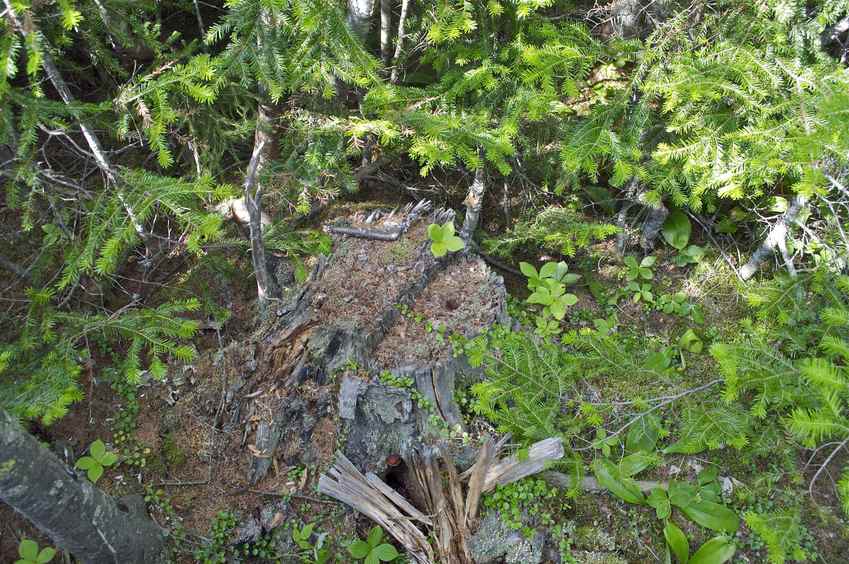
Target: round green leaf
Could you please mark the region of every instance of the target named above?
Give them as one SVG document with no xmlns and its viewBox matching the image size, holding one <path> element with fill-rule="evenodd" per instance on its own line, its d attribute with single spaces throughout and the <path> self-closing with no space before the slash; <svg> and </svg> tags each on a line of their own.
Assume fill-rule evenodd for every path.
<svg viewBox="0 0 849 564">
<path fill-rule="evenodd" d="M 519 267 L 523 275 L 530 279 L 535 279 L 540 277 L 535 268 L 530 264 L 526 262 L 520 262 Z"/>
<path fill-rule="evenodd" d="M 364 559 L 368 555 L 371 550 L 371 548 L 368 543 L 362 540 L 357 540 L 348 547 L 348 551 L 354 558 L 359 559 Z"/>
<path fill-rule="evenodd" d="M 36 542 L 30 539 L 24 539 L 20 542 L 18 551 L 21 558 L 32 561 L 36 561 L 38 556 L 38 546 Z"/>
<path fill-rule="evenodd" d="M 443 236 L 447 237 L 455 234 L 455 228 L 452 220 L 451 222 L 450 222 L 446 222 L 446 223 L 442 225 L 442 230 Z"/>
<path fill-rule="evenodd" d="M 89 479 L 92 483 L 96 483 L 103 474 L 103 468 L 100 464 L 96 464 L 87 470 L 87 474 Z"/>
<path fill-rule="evenodd" d="M 662 229 L 662 234 L 667 243 L 680 251 L 686 247 L 690 237 L 692 228 L 689 219 L 685 213 L 680 210 L 675 210 L 670 213 L 665 222 Z"/>
<path fill-rule="evenodd" d="M 101 457 L 100 461 L 101 465 L 107 467 L 114 465 L 117 462 L 118 458 L 116 454 L 112 452 L 107 452 Z"/>
<path fill-rule="evenodd" d="M 50 547 L 45 547 L 47 548 L 42 549 L 38 556 L 37 560 L 38 564 L 45 564 L 51 561 L 54 557 L 56 553 L 56 550 Z"/>
<path fill-rule="evenodd" d="M 400 555 L 394 546 L 389 544 L 382 544 L 375 548 L 373 552 L 378 558 L 381 561 L 385 562 L 389 562 L 394 560 Z"/>
<path fill-rule="evenodd" d="M 671 521 L 667 521 L 664 530 L 664 536 L 669 546 L 676 557 L 680 564 L 687 564 L 689 557 L 689 544 L 685 534 Z"/>
<path fill-rule="evenodd" d="M 93 442 L 90 447 L 90 452 L 91 456 L 97 460 L 101 458 L 106 451 L 105 445 L 102 441 L 98 439 Z"/>
<path fill-rule="evenodd" d="M 568 293 L 563 296 L 563 299 L 566 306 L 570 306 L 574 305 L 578 302 L 578 298 L 574 294 Z"/>
<path fill-rule="evenodd" d="M 440 242 L 433 242 L 431 246 L 431 251 L 434 257 L 440 257 L 444 256 L 447 252 L 447 246 L 443 242 L 439 241 Z"/>
<path fill-rule="evenodd" d="M 715 537 L 702 545 L 689 561 L 690 564 L 723 564 L 731 559 L 736 551 L 736 546 L 729 537 Z"/>
<path fill-rule="evenodd" d="M 430 240 L 436 242 L 440 241 L 444 238 L 442 227 L 435 223 L 429 225 L 427 230 L 428 236 Z"/>
<path fill-rule="evenodd" d="M 444 242 L 446 246 L 448 251 L 455 252 L 462 250 L 466 246 L 461 238 L 454 236 L 450 237 L 446 238 Z"/>
<path fill-rule="evenodd" d="M 369 532 L 367 541 L 370 547 L 374 548 L 379 545 L 383 537 L 383 531 L 381 527 L 375 525 Z"/>
<path fill-rule="evenodd" d="M 80 469 L 87 470 L 98 464 L 96 460 L 89 456 L 83 456 L 77 460 L 75 466 Z"/>
</svg>

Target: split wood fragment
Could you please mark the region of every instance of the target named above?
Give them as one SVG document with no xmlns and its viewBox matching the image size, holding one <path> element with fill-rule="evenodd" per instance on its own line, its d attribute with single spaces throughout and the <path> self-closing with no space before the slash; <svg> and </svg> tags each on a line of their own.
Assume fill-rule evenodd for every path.
<svg viewBox="0 0 849 564">
<path fill-rule="evenodd" d="M 404 457 L 408 467 L 408 484 L 413 498 L 424 505 L 423 510 L 418 509 L 374 474 L 363 475 L 341 452 L 337 453 L 335 464 L 319 479 L 318 491 L 349 505 L 378 523 L 403 546 L 414 561 L 420 564 L 439 562 L 446 564 L 469 564 L 473 562 L 468 544 L 471 534 L 476 527 L 481 495 L 499 485 L 505 485 L 542 471 L 548 462 L 562 458 L 565 452 L 560 438 L 549 438 L 534 444 L 528 450 L 527 456 L 511 455 L 499 460 L 496 455 L 509 437 L 503 437 L 500 441 L 486 440 L 480 450 L 475 463 L 467 472 L 459 474 L 450 455 L 441 446 L 423 446 L 413 449 Z M 436 554 L 424 534 L 412 521 L 426 525 L 435 538 Z M 463 482 L 467 482 L 464 495 Z"/>
</svg>

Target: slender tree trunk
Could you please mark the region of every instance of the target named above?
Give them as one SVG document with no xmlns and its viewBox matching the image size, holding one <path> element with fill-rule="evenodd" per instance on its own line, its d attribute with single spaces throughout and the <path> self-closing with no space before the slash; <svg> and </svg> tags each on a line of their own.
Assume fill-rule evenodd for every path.
<svg viewBox="0 0 849 564">
<path fill-rule="evenodd" d="M 402 0 L 401 10 L 398 27 L 398 32 L 393 59 L 392 60 L 392 69 L 390 77 L 390 82 L 397 85 L 400 73 L 401 58 L 405 33 L 405 28 L 410 0 Z"/>
<path fill-rule="evenodd" d="M 466 212 L 462 229 L 459 236 L 468 244 L 471 240 L 479 222 L 481 209 L 486 188 L 484 178 L 484 170 L 482 164 L 475 172 L 475 177 L 465 200 Z"/>
<path fill-rule="evenodd" d="M 394 0 L 380 0 L 381 4 L 380 9 L 381 18 L 380 23 L 380 41 L 381 57 L 385 67 L 390 64 L 392 56 L 391 34 L 392 26 L 392 5 Z"/>
<path fill-rule="evenodd" d="M 0 499 L 26 518 L 47 535 L 59 548 L 69 551 L 82 562 L 93 563 L 145 564 L 163 561 L 164 537 L 162 530 L 144 515 L 143 507 L 134 512 L 123 501 L 117 501 L 92 485 L 87 479 L 80 478 L 51 452 L 25 431 L 9 413 L 0 408 Z"/>
<path fill-rule="evenodd" d="M 375 0 L 348 0 L 348 13 L 347 22 L 351 29 L 365 42 L 371 27 L 371 17 L 374 10 Z"/>
<path fill-rule="evenodd" d="M 266 161 L 267 147 L 271 144 L 269 110 L 264 104 L 259 103 L 254 145 L 251 159 L 249 163 L 244 183 L 244 199 L 249 217 L 249 229 L 251 246 L 252 260 L 257 285 L 258 307 L 261 314 L 265 314 L 269 302 L 276 294 L 276 285 L 268 270 L 262 233 L 263 226 L 262 199 L 263 193 L 259 175 Z"/>
<path fill-rule="evenodd" d="M 807 197 L 797 194 L 784 214 L 772 227 L 763 243 L 753 254 L 749 260 L 740 270 L 740 275 L 743 280 L 748 280 L 754 275 L 766 259 L 778 248 L 786 247 L 786 239 L 789 231 L 789 227 L 796 219 L 807 203 Z M 790 260 L 789 269 L 792 275 L 795 271 Z M 785 249 L 782 253 L 786 261 L 788 256 Z"/>
</svg>

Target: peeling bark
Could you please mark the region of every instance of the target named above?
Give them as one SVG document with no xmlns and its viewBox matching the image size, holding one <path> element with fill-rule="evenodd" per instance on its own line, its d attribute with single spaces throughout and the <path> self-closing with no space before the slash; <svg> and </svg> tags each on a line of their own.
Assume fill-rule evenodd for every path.
<svg viewBox="0 0 849 564">
<path fill-rule="evenodd" d="M 392 63 L 392 69 L 390 77 L 390 82 L 397 85 L 400 73 L 401 58 L 403 47 L 403 43 L 405 36 L 405 28 L 410 0 L 402 0 L 401 11 L 399 19 L 397 38 Z"/>
<path fill-rule="evenodd" d="M 392 6 L 393 0 L 380 0 L 380 12 L 381 16 L 380 25 L 380 41 L 381 57 L 384 65 L 389 65 L 393 54 L 391 42 L 392 18 Z"/>
<path fill-rule="evenodd" d="M 484 180 L 484 171 L 482 165 L 475 172 L 475 176 L 464 203 L 466 207 L 466 212 L 460 236 L 468 246 L 469 241 L 471 240 L 478 225 L 484 196 L 486 188 Z"/>
<path fill-rule="evenodd" d="M 70 552 L 81 561 L 89 563 L 133 563 L 144 564 L 164 561 L 164 533 L 144 513 L 143 501 L 139 506 L 131 507 L 130 500 L 116 500 L 105 494 L 84 478 L 80 478 L 58 458 L 24 430 L 13 417 L 4 410 L 0 410 L 0 500 L 12 507 L 42 531 L 59 547 Z"/>
<path fill-rule="evenodd" d="M 264 105 L 259 104 L 257 122 L 253 152 L 248 167 L 244 183 L 244 202 L 248 213 L 252 260 L 257 285 L 258 305 L 261 313 L 267 309 L 269 301 L 278 294 L 276 285 L 269 272 L 266 260 L 264 243 L 262 237 L 263 224 L 262 201 L 262 186 L 258 177 L 266 159 L 266 148 L 271 142 L 269 131 L 270 127 L 269 111 Z"/>
</svg>

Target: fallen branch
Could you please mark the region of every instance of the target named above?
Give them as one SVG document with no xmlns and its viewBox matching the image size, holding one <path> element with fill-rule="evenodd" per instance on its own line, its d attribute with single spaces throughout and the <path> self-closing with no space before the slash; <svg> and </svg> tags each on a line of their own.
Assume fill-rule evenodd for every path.
<svg viewBox="0 0 849 564">
<path fill-rule="evenodd" d="M 762 245 L 754 252 L 749 260 L 740 270 L 740 277 L 744 280 L 749 280 L 757 271 L 766 259 L 773 254 L 777 247 L 781 249 L 787 262 L 788 268 L 792 275 L 795 271 L 786 253 L 786 239 L 789 231 L 789 227 L 797 218 L 807 204 L 807 198 L 800 194 L 796 194 L 786 211 L 772 227 Z"/>
</svg>

